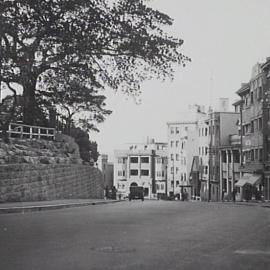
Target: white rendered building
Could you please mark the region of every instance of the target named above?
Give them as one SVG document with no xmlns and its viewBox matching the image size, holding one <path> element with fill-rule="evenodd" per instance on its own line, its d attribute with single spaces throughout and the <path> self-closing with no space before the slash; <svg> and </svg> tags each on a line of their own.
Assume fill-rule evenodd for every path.
<svg viewBox="0 0 270 270">
<path fill-rule="evenodd" d="M 166 185 L 167 179 L 167 143 L 157 143 L 152 139 L 144 143 L 139 143 L 129 144 L 128 149 L 124 150 L 115 150 L 114 154 L 115 158 L 114 167 L 114 185 L 121 196 L 124 197 L 128 196 L 130 186 L 140 186 L 144 187 L 145 198 L 152 198 L 158 195 L 166 194 L 167 189 Z"/>
</svg>

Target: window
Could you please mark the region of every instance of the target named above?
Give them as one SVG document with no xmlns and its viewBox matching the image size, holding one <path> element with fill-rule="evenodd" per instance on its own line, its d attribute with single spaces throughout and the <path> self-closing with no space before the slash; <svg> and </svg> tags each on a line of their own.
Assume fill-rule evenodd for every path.
<svg viewBox="0 0 270 270">
<path fill-rule="evenodd" d="M 205 155 L 209 154 L 208 153 L 208 147 L 205 147 Z"/>
<path fill-rule="evenodd" d="M 175 155 L 171 154 L 171 160 L 174 160 L 174 156 Z"/>
<path fill-rule="evenodd" d="M 254 121 L 251 121 L 250 130 L 251 133 L 254 133 Z"/>
<path fill-rule="evenodd" d="M 258 129 L 261 130 L 262 130 L 262 118 L 259 118 L 258 121 Z"/>
<path fill-rule="evenodd" d="M 263 150 L 261 149 L 259 149 L 259 161 L 262 161 L 263 155 Z"/>
<path fill-rule="evenodd" d="M 175 173 L 174 172 L 174 167 L 171 167 L 171 174 Z"/>
<path fill-rule="evenodd" d="M 222 151 L 222 162 L 225 163 L 227 162 L 227 158 L 226 153 L 225 151 Z"/>
<path fill-rule="evenodd" d="M 179 161 L 179 154 L 176 154 L 176 161 Z"/>
<path fill-rule="evenodd" d="M 185 130 L 186 131 L 188 131 L 188 127 L 186 125 Z"/>
<path fill-rule="evenodd" d="M 201 147 L 199 147 L 199 155 L 201 155 Z"/>
<path fill-rule="evenodd" d="M 258 160 L 258 149 L 255 149 L 254 152 L 254 159 L 257 160 Z"/>
<path fill-rule="evenodd" d="M 208 128 L 206 126 L 205 131 L 205 136 L 209 135 L 207 134 L 208 132 Z"/>
<path fill-rule="evenodd" d="M 174 181 L 171 181 L 171 185 L 173 188 L 174 184 Z"/>
<path fill-rule="evenodd" d="M 179 134 L 179 129 L 180 128 L 176 127 L 176 134 Z"/>
<path fill-rule="evenodd" d="M 178 166 L 177 168 L 176 166 L 176 174 L 178 174 L 179 170 Z"/>
<path fill-rule="evenodd" d="M 254 103 L 254 99 L 253 96 L 254 95 L 253 92 L 250 92 L 250 104 L 253 104 Z"/>
<path fill-rule="evenodd" d="M 207 174 L 208 174 L 208 166 L 205 166 L 204 169 L 204 173 Z"/>
<path fill-rule="evenodd" d="M 161 190 L 164 190 L 165 185 L 162 183 L 160 187 Z"/>
<path fill-rule="evenodd" d="M 141 157 L 141 162 L 144 163 L 149 163 L 149 157 Z"/>
<path fill-rule="evenodd" d="M 131 163 L 138 163 L 138 157 L 131 157 L 130 160 Z"/>
<path fill-rule="evenodd" d="M 171 141 L 171 147 L 175 146 L 174 145 L 174 141 Z"/>
<path fill-rule="evenodd" d="M 240 163 L 240 153 L 238 151 L 234 151 L 233 153 L 234 157 L 234 162 L 236 163 Z"/>
<path fill-rule="evenodd" d="M 156 157 L 156 163 L 158 164 L 162 163 L 162 158 L 158 157 L 157 159 Z"/>
<path fill-rule="evenodd" d="M 118 171 L 118 176 L 125 176 L 125 171 Z"/>
<path fill-rule="evenodd" d="M 130 170 L 130 175 L 133 176 L 137 176 L 138 174 L 138 170 Z"/>
<path fill-rule="evenodd" d="M 141 175 L 144 176 L 149 176 L 149 170 L 141 170 Z"/>
<path fill-rule="evenodd" d="M 179 184 L 179 181 L 176 181 L 176 186 L 180 185 Z"/>
<path fill-rule="evenodd" d="M 118 163 L 121 164 L 125 164 L 126 159 L 124 158 L 118 158 Z"/>
<path fill-rule="evenodd" d="M 165 175 L 164 171 L 162 171 L 162 177 L 166 176 Z"/>
<path fill-rule="evenodd" d="M 186 181 L 186 173 L 184 173 L 184 181 Z"/>
<path fill-rule="evenodd" d="M 174 128 L 172 126 L 171 130 L 171 134 L 174 134 Z"/>
<path fill-rule="evenodd" d="M 254 161 L 254 150 L 251 150 L 250 153 L 250 157 L 251 161 Z"/>
<path fill-rule="evenodd" d="M 176 147 L 179 147 L 179 141 L 176 141 Z"/>
</svg>

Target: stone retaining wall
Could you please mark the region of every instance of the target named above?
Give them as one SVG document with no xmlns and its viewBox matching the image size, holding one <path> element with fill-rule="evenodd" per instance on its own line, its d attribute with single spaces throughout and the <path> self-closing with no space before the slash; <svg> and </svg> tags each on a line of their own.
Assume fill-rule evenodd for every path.
<svg viewBox="0 0 270 270">
<path fill-rule="evenodd" d="M 55 199 L 79 198 L 83 199 L 90 198 L 103 198 L 103 184 L 101 172 L 97 169 L 89 166 L 90 165 L 74 164 L 22 164 L 14 164 L 0 165 L 0 202 L 21 201 L 56 200 Z"/>
</svg>

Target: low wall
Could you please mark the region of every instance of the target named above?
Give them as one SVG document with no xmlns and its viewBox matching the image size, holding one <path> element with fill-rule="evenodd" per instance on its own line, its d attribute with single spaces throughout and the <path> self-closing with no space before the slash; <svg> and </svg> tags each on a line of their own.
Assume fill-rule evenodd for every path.
<svg viewBox="0 0 270 270">
<path fill-rule="evenodd" d="M 102 175 L 99 170 L 88 165 L 76 164 L 14 164 L 0 165 L 0 202 L 17 201 L 28 201 L 49 200 L 73 198 L 79 198 L 83 199 L 90 198 L 103 198 L 103 186 Z"/>
</svg>

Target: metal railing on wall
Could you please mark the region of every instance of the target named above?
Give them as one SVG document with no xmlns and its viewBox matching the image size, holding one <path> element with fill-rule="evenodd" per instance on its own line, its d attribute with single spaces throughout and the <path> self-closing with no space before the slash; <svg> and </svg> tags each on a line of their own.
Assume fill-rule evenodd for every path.
<svg viewBox="0 0 270 270">
<path fill-rule="evenodd" d="M 33 139 L 31 138 L 41 139 L 54 140 L 55 138 L 55 128 L 42 127 L 38 126 L 34 126 L 26 125 L 18 123 L 10 123 L 9 126 L 7 133 L 9 134 L 9 137 L 14 138 L 28 138 Z"/>
</svg>

